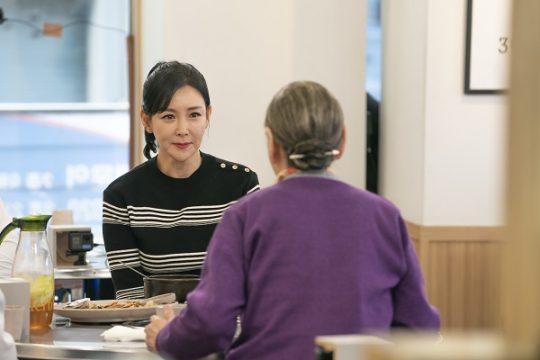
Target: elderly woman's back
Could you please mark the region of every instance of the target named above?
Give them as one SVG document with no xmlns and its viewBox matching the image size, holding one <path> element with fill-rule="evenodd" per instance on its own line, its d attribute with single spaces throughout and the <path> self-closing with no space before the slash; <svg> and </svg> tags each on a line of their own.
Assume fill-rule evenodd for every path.
<svg viewBox="0 0 540 360">
<path fill-rule="evenodd" d="M 398 210 L 387 201 L 322 174 L 290 176 L 278 184 L 250 196 L 227 212 L 212 241 L 207 269 L 209 276 L 192 297 L 197 299 L 194 308 L 196 315 L 186 314 L 183 321 L 191 323 L 201 314 L 216 328 L 231 331 L 229 311 L 242 304 L 242 334 L 228 351 L 229 359 L 307 359 L 313 352 L 315 335 L 384 332 L 395 326 L 427 330 L 439 330 L 438 312 L 430 306 L 423 291 L 423 280 L 414 252 Z M 215 298 L 204 292 L 205 287 L 220 296 Z M 247 294 L 242 293 L 242 283 Z M 238 264 L 231 264 L 232 258 Z"/>
</svg>

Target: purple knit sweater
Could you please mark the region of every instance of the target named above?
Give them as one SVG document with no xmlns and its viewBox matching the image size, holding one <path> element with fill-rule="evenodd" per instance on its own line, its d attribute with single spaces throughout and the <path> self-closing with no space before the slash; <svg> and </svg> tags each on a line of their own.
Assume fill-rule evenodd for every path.
<svg viewBox="0 0 540 360">
<path fill-rule="evenodd" d="M 318 177 L 291 177 L 277 184 L 243 198 L 225 213 L 210 243 L 200 285 L 189 295 L 187 308 L 163 329 L 157 337 L 157 349 L 161 354 L 179 359 L 191 359 L 215 352 L 224 352 L 227 359 L 314 359 L 314 338 L 319 335 L 346 334 L 385 331 L 395 326 L 437 331 L 440 325 L 439 312 L 428 304 L 418 262 L 399 211 L 387 200 L 333 179 Z M 242 316 L 242 331 L 240 337 L 233 343 L 237 315 Z"/>
</svg>

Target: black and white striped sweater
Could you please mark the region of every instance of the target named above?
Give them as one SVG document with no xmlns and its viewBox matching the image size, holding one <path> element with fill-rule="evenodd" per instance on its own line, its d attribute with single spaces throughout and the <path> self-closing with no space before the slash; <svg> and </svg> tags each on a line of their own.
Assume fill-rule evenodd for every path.
<svg viewBox="0 0 540 360">
<path fill-rule="evenodd" d="M 257 174 L 242 165 L 229 162 L 201 152 L 202 164 L 189 178 L 181 179 L 171 178 L 159 171 L 154 157 L 115 180 L 103 192 L 103 233 L 109 266 L 116 292 L 117 299 L 134 298 L 142 298 L 144 294 L 142 277 L 127 267 L 129 266 L 148 275 L 181 273 L 183 269 L 202 266 L 206 253 L 206 249 L 215 227 L 220 220 L 224 211 L 240 197 L 259 189 Z"/>
</svg>

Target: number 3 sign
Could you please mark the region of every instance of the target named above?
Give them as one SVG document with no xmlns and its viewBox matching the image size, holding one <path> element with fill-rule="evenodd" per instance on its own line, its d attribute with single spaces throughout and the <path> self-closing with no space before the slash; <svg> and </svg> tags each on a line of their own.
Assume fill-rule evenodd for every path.
<svg viewBox="0 0 540 360">
<path fill-rule="evenodd" d="M 465 94 L 485 94 L 500 93 L 508 88 L 508 70 L 512 43 L 510 38 L 511 0 L 468 0 L 467 9 L 466 57 L 465 70 Z"/>
</svg>

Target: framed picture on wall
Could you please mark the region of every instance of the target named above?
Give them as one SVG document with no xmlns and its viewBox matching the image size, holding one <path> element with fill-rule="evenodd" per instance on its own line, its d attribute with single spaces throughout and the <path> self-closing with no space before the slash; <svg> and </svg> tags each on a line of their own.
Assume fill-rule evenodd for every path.
<svg viewBox="0 0 540 360">
<path fill-rule="evenodd" d="M 510 27 L 512 0 L 467 0 L 467 19 L 466 38 L 465 81 L 464 89 L 466 94 L 484 94 L 503 93 L 508 87 L 509 62 L 511 49 Z"/>
</svg>

